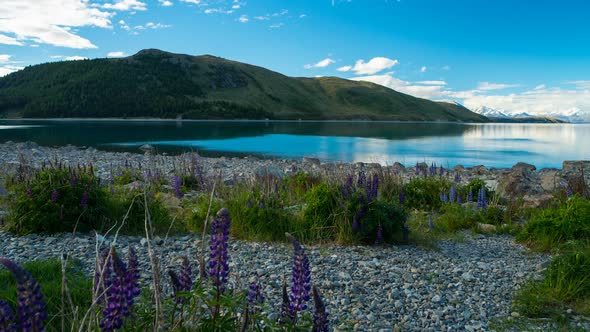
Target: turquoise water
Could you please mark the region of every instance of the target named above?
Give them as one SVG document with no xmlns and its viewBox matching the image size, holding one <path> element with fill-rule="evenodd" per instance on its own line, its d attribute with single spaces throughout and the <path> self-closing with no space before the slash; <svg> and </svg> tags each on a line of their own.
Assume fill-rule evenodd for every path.
<svg viewBox="0 0 590 332">
<path fill-rule="evenodd" d="M 204 155 L 253 155 L 284 158 L 316 157 L 326 161 L 354 162 L 358 161 L 388 164 L 398 161 L 408 165 L 423 161 L 452 166 L 459 164 L 470 166 L 483 164 L 489 167 L 508 167 L 520 161 L 534 164 L 539 167 L 561 167 L 563 160 L 590 159 L 590 124 L 471 124 L 437 123 L 355 122 L 311 122 L 201 121 L 187 122 L 165 121 L 92 121 L 88 120 L 42 121 L 5 120 L 0 122 L 0 141 L 34 141 L 42 145 L 55 146 L 70 144 L 81 146 L 93 146 L 104 150 L 127 151 L 137 152 L 139 146 L 148 143 L 154 145 L 161 152 L 176 153 L 186 151 L 198 151 Z"/>
</svg>

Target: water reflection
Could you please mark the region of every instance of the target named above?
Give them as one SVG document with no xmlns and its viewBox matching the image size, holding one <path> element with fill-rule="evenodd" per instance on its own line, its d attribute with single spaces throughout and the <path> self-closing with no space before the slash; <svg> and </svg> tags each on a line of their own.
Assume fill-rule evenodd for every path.
<svg viewBox="0 0 590 332">
<path fill-rule="evenodd" d="M 315 156 L 326 160 L 351 162 L 360 161 L 387 164 L 397 161 L 407 164 L 423 161 L 452 166 L 459 164 L 467 166 L 483 164 L 494 167 L 508 167 L 519 161 L 529 162 L 541 167 L 560 167 L 563 160 L 590 159 L 590 124 L 463 124 L 441 123 L 333 122 L 236 122 L 124 121 L 0 121 L 0 128 L 21 128 L 17 130 L 0 130 L 0 141 L 22 141 L 31 140 L 43 145 L 66 145 L 92 146 L 113 150 L 138 152 L 137 147 L 145 143 L 155 144 L 161 152 L 180 152 L 197 149 L 206 155 L 240 155 L 255 154 L 273 157 L 298 158 L 305 156 Z"/>
</svg>

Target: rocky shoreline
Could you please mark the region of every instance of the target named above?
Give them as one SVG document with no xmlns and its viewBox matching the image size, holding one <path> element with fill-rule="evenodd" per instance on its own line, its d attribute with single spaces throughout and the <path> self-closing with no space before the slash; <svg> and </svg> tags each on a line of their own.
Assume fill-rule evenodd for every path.
<svg viewBox="0 0 590 332">
<path fill-rule="evenodd" d="M 488 331 L 492 321 L 518 317 L 518 313 L 510 311 L 513 292 L 532 278 L 539 278 L 550 258 L 546 255 L 529 253 L 509 236 L 464 233 L 465 241 L 441 241 L 437 250 L 406 246 L 366 247 L 361 246 L 349 247 L 326 245 L 306 247 L 312 265 L 312 282 L 321 288 L 330 311 L 330 319 L 335 331 Z M 22 164 L 37 168 L 47 160 L 61 160 L 72 165 L 92 163 L 99 177 L 108 179 L 112 165 L 153 165 L 169 177 L 173 174 L 174 168 L 186 161 L 187 156 L 152 155 L 148 146 L 136 154 L 111 152 L 69 146 L 56 148 L 42 147 L 30 142 L 20 143 L 7 142 L 0 144 L 0 168 L 5 174 L 15 170 Z M 459 175 L 463 184 L 478 177 L 506 198 L 522 197 L 531 206 L 539 205 L 552 196 L 553 192 L 565 188 L 572 176 L 589 176 L 583 170 L 590 167 L 590 161 L 565 162 L 562 169 L 543 169 L 537 172 L 534 166 L 520 163 L 509 169 L 489 169 L 482 166 L 467 168 L 458 166 L 448 171 L 450 176 Z M 281 281 L 290 274 L 292 256 L 291 247 L 284 244 L 258 243 L 232 240 L 230 246 L 232 281 L 236 288 L 245 289 L 248 281 L 253 278 L 261 282 L 273 308 L 279 308 Z M 222 158 L 200 158 L 206 177 L 217 176 L 229 185 L 240 178 L 247 178 L 259 172 L 287 174 L 300 170 L 315 172 L 355 171 L 359 169 L 374 171 L 392 171 L 408 180 L 415 175 L 415 168 L 396 164 L 385 166 L 374 164 L 327 164 L 313 158 L 294 159 Z M 61 256 L 65 252 L 69 257 L 80 259 L 87 270 L 91 271 L 95 257 L 96 236 L 86 234 L 63 234 L 52 236 L 29 235 L 21 238 L 0 231 L 0 254 L 20 262 Z M 195 234 L 165 239 L 156 239 L 154 249 L 165 267 L 177 265 L 179 256 L 199 257 L 202 240 Z M 140 269 L 145 279 L 150 277 L 146 240 L 141 237 L 121 236 L 115 242 L 124 254 L 130 245 L 136 248 L 140 257 Z M 580 327 L 590 328 L 589 322 L 577 321 Z M 0 185 L 0 196 L 6 193 Z"/>
</svg>

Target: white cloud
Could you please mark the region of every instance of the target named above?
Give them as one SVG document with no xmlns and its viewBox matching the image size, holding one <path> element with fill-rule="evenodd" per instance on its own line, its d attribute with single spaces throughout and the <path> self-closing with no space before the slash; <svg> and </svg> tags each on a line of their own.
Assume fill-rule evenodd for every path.
<svg viewBox="0 0 590 332">
<path fill-rule="evenodd" d="M 434 99 L 446 96 L 446 91 L 441 81 L 433 81 L 437 84 L 429 85 L 417 85 L 414 83 L 395 78 L 391 73 L 385 73 L 387 74 L 356 77 L 352 78 L 352 80 L 361 81 L 366 81 L 381 85 L 395 90 L 404 93 L 423 98 Z M 423 81 L 422 84 L 423 84 L 429 81 Z"/>
<path fill-rule="evenodd" d="M 107 3 L 102 5 L 102 8 L 107 9 L 123 11 L 127 11 L 131 10 L 138 11 L 143 11 L 147 10 L 147 6 L 146 3 L 136 0 L 115 0 L 115 2 L 113 3 Z"/>
<path fill-rule="evenodd" d="M 174 4 L 170 1 L 166 0 L 158 0 L 158 1 L 161 5 L 165 7 L 171 6 Z"/>
<path fill-rule="evenodd" d="M 76 55 L 74 56 L 68 56 L 64 57 L 64 60 L 72 61 L 79 60 L 84 60 L 88 58 L 86 57 Z"/>
<path fill-rule="evenodd" d="M 7 54 L 0 54 L 0 63 L 7 63 L 12 56 Z"/>
<path fill-rule="evenodd" d="M 198 5 L 202 2 L 199 0 L 181 0 L 182 2 L 194 4 Z"/>
<path fill-rule="evenodd" d="M 78 31 L 71 28 L 90 26 L 105 28 L 110 28 L 110 17 L 114 14 L 97 9 L 87 0 L 3 0 L 0 9 L 0 34 L 0 43 L 6 43 L 14 45 L 24 45 L 23 41 L 29 41 L 63 47 L 83 49 L 96 47 L 91 41 L 78 35 Z"/>
<path fill-rule="evenodd" d="M 115 51 L 107 53 L 107 57 L 124 57 L 125 55 L 125 53 L 121 51 Z"/>
<path fill-rule="evenodd" d="M 441 70 L 446 71 L 448 71 L 452 68 L 448 65 L 446 65 L 442 67 Z"/>
<path fill-rule="evenodd" d="M 246 23 L 250 20 L 249 19 L 247 15 L 241 15 L 238 20 L 238 21 L 242 23 Z"/>
<path fill-rule="evenodd" d="M 425 81 L 421 81 L 415 82 L 419 84 L 430 85 L 439 85 L 443 86 L 448 84 L 444 81 L 436 80 L 429 80 Z"/>
<path fill-rule="evenodd" d="M 232 9 L 239 9 L 241 6 L 238 4 L 236 4 L 232 6 Z"/>
<path fill-rule="evenodd" d="M 535 90 L 539 90 L 547 88 L 546 87 L 546 85 L 545 84 L 541 84 L 537 86 L 533 89 Z"/>
<path fill-rule="evenodd" d="M 303 67 L 307 69 L 316 68 L 324 68 L 335 62 L 334 60 L 330 58 L 326 58 L 314 64 L 307 64 Z"/>
<path fill-rule="evenodd" d="M 2 34 L 0 34 L 0 44 L 22 46 L 23 44 L 16 39 Z"/>
<path fill-rule="evenodd" d="M 358 75 L 370 75 L 375 74 L 386 69 L 388 69 L 400 63 L 396 60 L 395 60 L 384 57 L 373 57 L 370 61 L 366 62 L 362 59 L 356 61 L 355 65 L 351 69 Z M 346 67 L 341 67 L 341 69 L 347 68 L 349 66 L 344 66 Z M 345 71 L 344 69 L 340 71 Z"/>
<path fill-rule="evenodd" d="M 149 22 L 145 24 L 145 28 L 154 29 L 160 29 L 169 28 L 172 26 L 170 25 L 159 23 Z"/>
<path fill-rule="evenodd" d="M 354 67 L 350 66 L 343 66 L 336 69 L 341 72 L 345 72 L 349 71 Z"/>
<path fill-rule="evenodd" d="M 0 69 L 0 77 L 4 76 L 16 71 L 23 69 L 25 67 L 20 67 L 8 65 L 6 66 L 1 66 Z"/>
<path fill-rule="evenodd" d="M 267 20 L 271 19 L 270 18 L 266 16 L 258 16 L 254 17 L 254 19 L 262 21 Z"/>
<path fill-rule="evenodd" d="M 276 23 L 278 24 L 273 24 L 269 26 L 269 28 L 274 29 L 280 28 L 284 26 L 284 23 Z"/>
<path fill-rule="evenodd" d="M 518 87 L 521 85 L 515 84 L 508 84 L 496 83 L 484 82 L 480 82 L 478 85 L 477 89 L 482 90 L 498 90 L 510 88 Z"/>
<path fill-rule="evenodd" d="M 422 73 L 426 72 L 427 71 L 427 67 L 426 66 L 422 66 L 420 70 Z"/>
<path fill-rule="evenodd" d="M 306 16 L 306 14 L 303 14 L 299 15 L 299 18 L 305 18 Z"/>
<path fill-rule="evenodd" d="M 590 80 L 579 80 L 575 81 L 568 81 L 565 83 L 569 84 L 574 85 L 579 89 L 590 89 Z"/>
</svg>

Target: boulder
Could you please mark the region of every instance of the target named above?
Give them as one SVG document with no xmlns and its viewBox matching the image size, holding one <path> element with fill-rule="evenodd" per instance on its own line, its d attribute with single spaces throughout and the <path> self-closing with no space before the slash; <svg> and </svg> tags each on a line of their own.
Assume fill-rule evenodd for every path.
<svg viewBox="0 0 590 332">
<path fill-rule="evenodd" d="M 393 167 L 394 170 L 403 171 L 405 170 L 405 166 L 402 164 L 398 162 L 395 162 L 392 167 Z"/>
<path fill-rule="evenodd" d="M 532 172 L 530 167 L 522 165 L 522 167 L 513 167 L 509 172 L 501 174 L 498 181 L 497 192 L 501 197 L 509 199 L 515 199 L 519 197 L 527 195 L 530 196 L 537 196 L 546 192 L 541 185 L 540 176 L 536 173 Z"/>
<path fill-rule="evenodd" d="M 590 173 L 590 163 L 589 159 L 584 161 L 564 161 L 562 165 L 562 172 L 567 174 L 571 173 L 576 174 L 581 174 L 582 172 L 586 173 Z"/>
<path fill-rule="evenodd" d="M 531 172 L 536 170 L 536 167 L 533 165 L 522 162 L 519 162 L 513 166 L 512 167 L 511 169 L 514 171 L 517 170 L 523 170 Z"/>
<path fill-rule="evenodd" d="M 304 157 L 303 159 L 303 163 L 311 164 L 317 166 L 319 166 L 321 162 L 320 161 L 318 158 L 308 157 Z"/>
<path fill-rule="evenodd" d="M 479 166 L 475 166 L 470 169 L 472 174 L 475 175 L 483 175 L 487 173 L 488 173 L 488 169 L 483 165 L 477 165 Z"/>
</svg>

